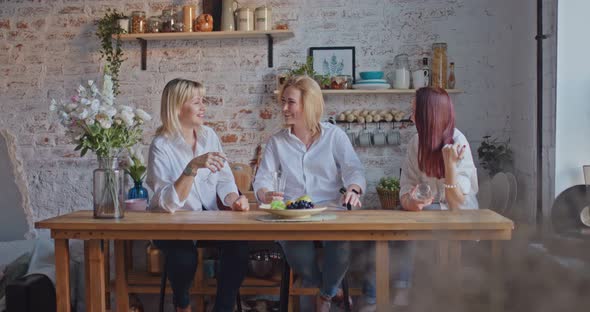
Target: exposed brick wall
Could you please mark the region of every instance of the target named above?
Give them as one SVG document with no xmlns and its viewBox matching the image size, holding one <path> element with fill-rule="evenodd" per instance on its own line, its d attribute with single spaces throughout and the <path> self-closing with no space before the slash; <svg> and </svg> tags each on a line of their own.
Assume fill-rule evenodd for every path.
<svg viewBox="0 0 590 312">
<path fill-rule="evenodd" d="M 409 53 L 413 62 L 429 51 L 433 42 L 442 41 L 449 43 L 449 59 L 456 62 L 457 87 L 466 91 L 454 96 L 459 127 L 472 143 L 474 152 L 483 134 L 510 130 L 511 81 L 507 78 L 511 73 L 510 53 L 514 40 L 512 26 L 511 1 L 485 0 L 305 0 L 276 0 L 267 2 L 273 7 L 274 20 L 284 19 L 295 32 L 295 38 L 277 40 L 275 44 L 275 67 L 305 60 L 309 46 L 356 46 L 357 71 L 372 69 L 392 70 L 394 56 L 400 53 Z M 137 9 L 146 10 L 148 15 L 158 14 L 169 1 L 85 1 L 81 0 L 41 1 L 0 1 L 0 124 L 16 135 L 20 152 L 24 160 L 35 218 L 39 219 L 82 208 L 91 209 L 91 174 L 97 163 L 91 155 L 80 159 L 52 114 L 48 113 L 49 99 L 70 96 L 81 81 L 100 78 L 99 46 L 93 22 L 110 7 L 126 12 Z M 167 81 L 177 76 L 203 81 L 212 100 L 206 116 L 224 142 L 224 148 L 232 161 L 247 162 L 254 157 L 254 149 L 280 127 L 280 110 L 272 93 L 275 87 L 274 69 L 267 68 L 266 40 L 243 40 L 174 41 L 149 42 L 148 69 L 142 72 L 139 67 L 139 45 L 133 41 L 123 44 L 127 59 L 121 70 L 121 95 L 117 101 L 143 108 L 157 116 L 161 89 Z M 374 193 L 375 182 L 384 174 L 398 174 L 405 151 L 404 143 L 399 147 L 378 147 L 356 148 L 366 167 L 369 184 L 369 196 L 364 200 L 369 207 L 379 206 Z M 340 96 L 326 96 L 327 117 L 345 110 L 362 108 L 381 109 L 408 109 L 411 97 L 390 95 Z M 145 139 L 148 145 L 157 123 L 147 124 Z M 414 130 L 410 128 L 402 131 L 402 142 L 406 143 Z M 254 6 L 264 1 L 240 1 Z"/>
</svg>

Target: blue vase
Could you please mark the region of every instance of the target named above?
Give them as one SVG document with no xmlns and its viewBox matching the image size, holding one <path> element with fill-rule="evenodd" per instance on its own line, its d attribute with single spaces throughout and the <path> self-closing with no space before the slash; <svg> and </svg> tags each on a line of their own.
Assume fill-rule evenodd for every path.
<svg viewBox="0 0 590 312">
<path fill-rule="evenodd" d="M 149 204 L 149 196 L 148 191 L 147 189 L 143 187 L 143 181 L 138 181 L 140 182 L 134 182 L 134 187 L 131 188 L 128 193 L 128 199 L 145 198 Z"/>
</svg>

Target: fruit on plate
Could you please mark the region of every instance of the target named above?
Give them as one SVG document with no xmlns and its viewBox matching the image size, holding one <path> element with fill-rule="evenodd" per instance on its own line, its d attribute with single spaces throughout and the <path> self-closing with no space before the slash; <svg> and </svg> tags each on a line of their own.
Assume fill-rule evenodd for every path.
<svg viewBox="0 0 590 312">
<path fill-rule="evenodd" d="M 295 201 L 298 201 L 311 202 L 309 203 L 313 202 L 310 196 L 309 195 L 305 195 L 300 197 Z"/>
<path fill-rule="evenodd" d="M 309 196 L 304 196 L 299 199 L 294 202 L 290 202 L 285 208 L 289 210 L 294 209 L 310 209 L 314 208 L 314 205 Z M 301 198 L 305 199 L 301 201 Z"/>
<path fill-rule="evenodd" d="M 281 200 L 276 199 L 271 202 L 271 209 L 278 210 L 285 210 L 286 208 L 286 207 L 285 203 Z"/>
</svg>

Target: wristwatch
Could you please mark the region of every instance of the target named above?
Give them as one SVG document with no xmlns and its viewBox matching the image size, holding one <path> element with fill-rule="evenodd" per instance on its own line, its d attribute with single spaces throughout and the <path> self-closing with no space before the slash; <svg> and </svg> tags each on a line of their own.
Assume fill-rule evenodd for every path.
<svg viewBox="0 0 590 312">
<path fill-rule="evenodd" d="M 193 169 L 190 165 L 187 165 L 183 171 L 182 174 L 186 176 L 196 177 L 197 171 Z"/>
</svg>

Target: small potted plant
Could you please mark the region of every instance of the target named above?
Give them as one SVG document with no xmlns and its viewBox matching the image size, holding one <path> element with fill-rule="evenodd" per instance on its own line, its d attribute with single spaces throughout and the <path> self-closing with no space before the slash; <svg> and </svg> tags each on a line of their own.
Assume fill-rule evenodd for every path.
<svg viewBox="0 0 590 312">
<path fill-rule="evenodd" d="M 501 171 L 511 171 L 512 167 L 512 152 L 509 146 L 509 140 L 505 141 L 501 141 L 488 135 L 484 136 L 481 144 L 477 150 L 480 163 L 485 170 L 492 176 Z"/>
<path fill-rule="evenodd" d="M 395 177 L 382 177 L 379 182 L 376 188 L 381 204 L 382 209 L 392 210 L 396 208 L 398 204 L 399 200 L 399 194 L 400 188 L 399 179 Z"/>
<path fill-rule="evenodd" d="M 302 64 L 295 62 L 292 67 L 287 76 L 302 75 L 306 75 L 312 78 L 319 84 L 322 89 L 326 89 L 330 87 L 331 80 L 329 75 L 321 75 L 316 72 L 313 68 L 313 57 L 308 56 L 306 62 Z"/>
<path fill-rule="evenodd" d="M 124 20 L 128 17 L 114 9 L 107 9 L 107 11 L 103 17 L 96 22 L 97 26 L 96 36 L 100 39 L 101 46 L 99 51 L 102 59 L 106 60 L 107 64 L 105 68 L 105 73 L 110 74 L 113 84 L 113 89 L 114 95 L 118 95 L 120 93 L 119 88 L 119 72 L 121 65 L 124 60 L 123 56 L 124 54 L 121 47 L 122 43 L 119 35 L 126 33 L 127 31 L 120 26 L 119 20 Z"/>
</svg>

